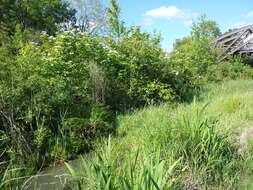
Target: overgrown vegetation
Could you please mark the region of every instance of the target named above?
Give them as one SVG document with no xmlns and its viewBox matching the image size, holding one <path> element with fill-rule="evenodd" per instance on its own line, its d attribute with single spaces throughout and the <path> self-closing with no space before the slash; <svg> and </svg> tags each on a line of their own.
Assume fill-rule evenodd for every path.
<svg viewBox="0 0 253 190">
<path fill-rule="evenodd" d="M 152 106 L 126 115 L 118 116 L 119 125 L 117 138 L 108 138 L 108 145 L 102 145 L 103 148 L 97 149 L 95 153 L 88 157 L 84 157 L 82 163 L 83 168 L 76 171 L 69 166 L 70 174 L 73 178 L 72 184 L 74 189 L 191 189 L 252 189 L 252 157 L 250 156 L 251 146 L 246 147 L 238 138 L 244 130 L 249 136 L 244 140 L 250 143 L 252 136 L 251 128 L 252 118 L 252 81 L 232 81 L 206 86 L 200 97 L 190 104 L 181 104 L 174 108 L 167 104 L 158 107 Z M 239 102 L 240 106 L 234 106 L 235 102 Z M 239 152 L 242 146 L 245 152 Z M 130 176 L 128 171 L 134 173 Z"/>
<path fill-rule="evenodd" d="M 5 189 L 18 188 L 26 178 L 52 163 L 56 163 L 74 158 L 78 155 L 90 152 L 103 137 L 124 135 L 118 131 L 117 116 L 147 106 L 168 104 L 168 112 L 174 112 L 175 105 L 192 100 L 206 83 L 234 79 L 250 79 L 253 75 L 252 68 L 246 65 L 241 57 L 235 57 L 221 63 L 217 58 L 217 52 L 211 46 L 212 40 L 221 33 L 216 23 L 201 17 L 193 23 L 191 35 L 181 40 L 177 40 L 173 51 L 169 54 L 161 48 L 159 35 L 145 33 L 138 27 L 126 27 L 120 16 L 120 7 L 116 0 L 111 0 L 107 9 L 98 1 L 86 2 L 84 12 L 70 8 L 69 4 L 58 0 L 52 1 L 44 0 L 37 3 L 30 1 L 19 1 L 15 3 L 9 0 L 1 3 L 0 10 L 1 23 L 0 32 L 0 188 Z M 103 189 L 164 189 L 172 187 L 183 188 L 194 188 L 197 184 L 198 188 L 208 188 L 210 184 L 219 187 L 226 185 L 233 188 L 237 178 L 231 171 L 240 172 L 238 164 L 242 159 L 236 154 L 236 147 L 225 134 L 219 132 L 219 118 L 204 117 L 203 110 L 199 108 L 193 110 L 194 116 L 179 111 L 178 115 L 162 124 L 157 120 L 150 121 L 148 129 L 156 131 L 144 136 L 142 144 L 151 148 L 145 151 L 140 147 L 128 159 L 122 158 L 126 153 L 123 149 L 118 152 L 123 155 L 114 156 L 110 146 L 96 156 L 94 162 L 84 162 L 84 177 L 88 174 L 87 181 L 78 180 L 78 188 Z M 240 105 L 235 98 L 232 103 L 222 106 L 232 114 Z M 122 146 L 116 142 L 117 150 Z M 136 121 L 135 126 L 144 124 Z M 152 129 L 152 125 L 162 125 Z M 100 180 L 94 184 L 95 177 Z M 128 134 L 127 125 L 124 133 Z M 94 27 L 91 22 L 99 24 Z M 118 164 L 123 165 L 118 170 Z"/>
</svg>

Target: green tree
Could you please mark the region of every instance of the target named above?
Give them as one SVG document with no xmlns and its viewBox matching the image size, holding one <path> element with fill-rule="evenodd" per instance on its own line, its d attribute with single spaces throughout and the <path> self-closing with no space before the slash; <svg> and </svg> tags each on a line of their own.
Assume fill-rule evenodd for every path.
<svg viewBox="0 0 253 190">
<path fill-rule="evenodd" d="M 126 30 L 124 23 L 120 17 L 120 14 L 121 10 L 119 5 L 117 1 L 118 0 L 110 0 L 110 5 L 108 9 L 108 18 L 110 31 L 114 37 L 115 36 L 116 38 L 120 38 L 122 35 Z"/>
<path fill-rule="evenodd" d="M 183 45 L 187 43 L 191 40 L 191 37 L 187 36 L 188 37 L 185 37 L 181 39 L 176 39 L 173 45 L 173 48 L 176 49 Z"/>
<path fill-rule="evenodd" d="M 179 85 L 180 90 L 176 91 L 178 95 L 179 93 L 181 97 L 185 95 L 189 95 L 190 94 L 188 90 L 192 86 L 197 86 L 205 81 L 207 77 L 209 68 L 218 63 L 217 58 L 216 52 L 211 46 L 212 40 L 220 34 L 220 30 L 217 23 L 215 21 L 209 20 L 204 16 L 201 16 L 193 23 L 192 28 L 191 35 L 177 40 L 174 45 L 174 51 L 170 55 L 170 63 L 178 75 L 178 82 L 176 82 L 177 85 L 183 81 L 189 81 L 181 86 Z"/>
<path fill-rule="evenodd" d="M 50 34 L 54 34 L 57 30 L 61 23 L 67 22 L 74 18 L 75 10 L 73 9 L 69 9 L 69 4 L 63 1 L 59 0 L 42 0 L 38 1 L 30 0 L 0 0 L 0 13 L 1 23 L 0 32 L 9 35 L 7 36 L 12 36 L 15 32 L 16 24 L 20 24 L 22 29 L 24 30 L 45 31 Z"/>
<path fill-rule="evenodd" d="M 218 25 L 215 21 L 211 20 L 208 20 L 205 15 L 201 15 L 195 22 L 193 22 L 192 26 L 191 30 L 192 29 L 191 35 L 194 37 L 199 38 L 203 38 L 205 37 L 213 39 L 221 34 L 221 32 Z"/>
</svg>

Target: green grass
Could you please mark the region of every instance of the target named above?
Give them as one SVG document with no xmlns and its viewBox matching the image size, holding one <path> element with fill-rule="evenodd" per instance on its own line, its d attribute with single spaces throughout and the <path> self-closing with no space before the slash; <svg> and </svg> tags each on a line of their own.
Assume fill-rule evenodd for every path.
<svg viewBox="0 0 253 190">
<path fill-rule="evenodd" d="M 117 117 L 117 135 L 109 138 L 98 144 L 95 151 L 83 157 L 81 167 L 77 171 L 67 164 L 66 165 L 69 170 L 71 189 L 104 190 L 155 190 L 178 189 L 192 190 L 197 189 L 253 189 L 253 163 L 252 159 L 253 153 L 253 145 L 249 131 L 253 126 L 253 81 L 229 81 L 218 84 L 212 84 L 205 86 L 199 96 L 189 103 L 174 105 L 166 104 L 159 106 L 152 106 L 123 115 Z M 9 189 L 27 177 L 19 178 L 15 171 L 20 169 L 6 169 L 4 176 L 0 182 L 0 189 Z M 240 144 L 240 138 L 243 133 L 247 134 L 246 144 Z M 244 148 L 243 154 L 238 150 Z"/>
<path fill-rule="evenodd" d="M 250 125 L 253 121 L 253 81 L 230 81 L 222 83 L 209 85 L 205 87 L 199 97 L 189 104 L 181 104 L 174 106 L 166 104 L 158 107 L 152 106 L 126 115 L 118 116 L 118 123 L 117 136 L 109 140 L 107 144 L 98 149 L 92 158 L 84 159 L 83 164 L 84 168 L 81 174 L 75 176 L 72 170 L 72 173 L 75 177 L 74 184 L 78 183 L 79 189 L 120 189 L 129 190 L 174 189 L 249 189 L 253 186 L 250 182 L 252 178 L 252 163 L 251 161 L 252 149 L 248 149 L 248 154 L 241 155 L 237 152 L 240 147 L 238 139 L 242 130 Z"/>
</svg>

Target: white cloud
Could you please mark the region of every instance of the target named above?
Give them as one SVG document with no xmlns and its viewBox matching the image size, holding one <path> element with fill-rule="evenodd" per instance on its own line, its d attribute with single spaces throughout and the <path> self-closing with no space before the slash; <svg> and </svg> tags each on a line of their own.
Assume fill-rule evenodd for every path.
<svg viewBox="0 0 253 190">
<path fill-rule="evenodd" d="M 253 17 L 253 11 L 248 12 L 246 15 L 244 15 L 245 18 L 249 18 Z"/>
<path fill-rule="evenodd" d="M 198 14 L 188 10 L 184 10 L 180 9 L 175 6 L 161 6 L 163 7 L 153 9 L 146 11 L 145 15 L 146 17 L 157 18 L 172 20 L 190 20 L 195 18 L 199 15 Z"/>
</svg>

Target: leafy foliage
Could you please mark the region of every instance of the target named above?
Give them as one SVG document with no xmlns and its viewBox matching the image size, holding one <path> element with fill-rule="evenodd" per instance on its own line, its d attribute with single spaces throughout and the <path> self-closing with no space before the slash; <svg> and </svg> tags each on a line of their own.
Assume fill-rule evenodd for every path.
<svg viewBox="0 0 253 190">
<path fill-rule="evenodd" d="M 120 17 L 120 11 L 121 13 L 120 7 L 117 1 L 118 0 L 110 0 L 110 8 L 109 6 L 107 13 L 108 11 L 108 18 L 110 30 L 113 36 L 120 38 L 123 33 L 124 35 L 124 33 L 126 29 L 123 22 Z"/>
<path fill-rule="evenodd" d="M 59 0 L 27 1 L 4 0 L 0 6 L 0 17 L 3 18 L 0 28 L 0 156 L 3 161 L 0 166 L 0 186 L 13 177 L 18 179 L 27 172 L 29 174 L 55 161 L 72 159 L 79 154 L 88 152 L 93 149 L 100 138 L 113 134 L 117 134 L 117 123 L 115 119 L 117 115 L 143 106 L 167 102 L 170 106 L 180 101 L 191 100 L 201 86 L 208 81 L 220 81 L 226 79 L 249 78 L 253 76 L 252 69 L 244 64 L 244 60 L 236 57 L 221 63 L 217 59 L 216 51 L 211 46 L 212 39 L 221 33 L 215 22 L 202 17 L 193 24 L 191 36 L 176 41 L 173 52 L 167 53 L 160 46 L 161 37 L 157 35 L 152 35 L 142 31 L 139 27 L 126 28 L 123 21 L 120 17 L 120 7 L 116 0 L 111 0 L 106 19 L 110 28 L 110 35 L 104 35 L 100 27 L 93 28 L 94 21 L 103 23 L 101 15 L 96 15 L 103 9 L 95 0 L 93 6 L 99 9 L 88 15 L 85 9 L 83 17 L 79 21 L 74 16 L 76 12 L 65 3 Z M 206 168 L 205 172 L 214 169 L 223 173 L 222 163 L 228 163 L 235 158 L 226 137 L 218 134 L 212 127 L 213 123 L 203 121 L 195 124 L 187 123 L 178 124 L 182 129 L 178 138 L 171 137 L 179 146 L 174 155 L 183 155 L 183 161 L 188 162 L 191 168 Z M 94 188 L 119 188 L 114 185 L 120 182 L 121 188 L 138 189 L 140 183 L 142 188 L 158 189 L 164 187 L 166 179 L 158 175 L 165 172 L 165 163 L 160 160 L 161 154 L 156 159 L 152 158 L 145 164 L 135 170 L 131 170 L 134 165 L 130 162 L 125 168 L 127 172 L 122 179 L 117 178 L 117 172 L 108 170 L 104 164 L 107 160 L 99 159 L 96 164 L 89 163 L 90 171 L 93 178 L 95 170 L 101 166 L 100 173 L 95 174 L 103 181 Z M 208 161 L 209 157 L 222 160 L 217 165 Z M 69 24 L 74 24 L 73 31 L 63 27 Z M 196 165 L 196 156 L 202 158 L 200 165 Z M 159 133 L 157 142 L 162 142 L 164 136 Z M 202 146 L 203 150 L 194 151 L 194 146 Z M 217 150 L 210 149 L 213 146 L 220 146 Z M 186 142 L 180 142 L 184 138 L 189 140 Z M 31 168 L 28 172 L 22 167 Z M 177 163 L 179 156 L 172 163 Z M 20 169 L 15 174 L 15 167 Z M 79 24 L 79 30 L 74 28 Z M 13 182 L 13 186 L 19 185 Z M 210 131 L 212 137 L 208 136 Z"/>
<path fill-rule="evenodd" d="M 211 20 L 207 20 L 206 16 L 205 15 L 201 15 L 195 22 L 193 22 L 192 26 L 192 30 L 191 35 L 198 39 L 201 38 L 208 38 L 213 39 L 221 35 L 221 32 L 218 25 L 215 21 Z"/>
<path fill-rule="evenodd" d="M 51 34 L 55 33 L 57 30 L 57 25 L 61 23 L 66 22 L 73 19 L 74 14 L 74 10 L 68 9 L 68 4 L 63 2 L 64 1 L 56 0 L 52 1 L 48 0 L 34 1 L 29 0 L 23 1 L 5 0 L 1 0 L 0 12 L 0 16 L 2 19 L 1 25 L 1 29 L 9 34 L 14 34 L 16 25 L 19 24 L 21 25 L 23 29 L 31 29 L 37 31 L 46 31 Z"/>
<path fill-rule="evenodd" d="M 218 54 L 217 54 L 219 50 L 212 47 L 212 43 L 213 39 L 219 35 L 220 31 L 216 23 L 211 20 L 207 20 L 205 16 L 201 16 L 197 21 L 193 23 L 191 35 L 180 40 L 180 39 L 175 42 L 173 51 L 170 55 L 170 60 L 171 64 L 176 66 L 178 74 L 179 73 L 185 72 L 189 73 L 190 79 L 188 79 L 196 84 L 202 84 L 208 81 L 217 81 L 225 79 L 250 78 L 251 76 L 252 69 L 244 64 L 244 60 L 239 57 L 232 57 L 226 61 L 220 62 L 218 59 Z"/>
<path fill-rule="evenodd" d="M 147 104 L 174 100 L 175 92 L 167 80 L 166 75 L 159 74 L 167 63 L 165 55 L 159 46 L 159 40 L 141 32 L 137 29 L 133 29 L 119 41 L 109 38 L 91 37 L 85 34 L 70 32 L 61 33 L 53 37 L 46 34 L 41 34 L 38 43 L 22 43 L 18 45 L 17 55 L 11 59 L 7 58 L 12 54 L 4 47 L 0 48 L 3 52 L 1 66 L 6 72 L 1 73 L 1 108 L 2 126 L 1 130 L 9 136 L 13 143 L 9 146 L 13 154 L 22 151 L 21 156 L 14 156 L 17 162 L 24 164 L 36 162 L 36 167 L 40 167 L 44 159 L 51 160 L 68 159 L 82 152 L 86 152 L 92 149 L 96 138 L 114 132 L 114 119 L 116 112 L 126 111 L 132 108 L 143 106 Z M 15 146 L 17 135 L 11 135 L 9 129 L 18 130 L 19 139 L 25 139 L 25 146 Z M 30 156 L 24 160 L 24 155 Z"/>
</svg>

